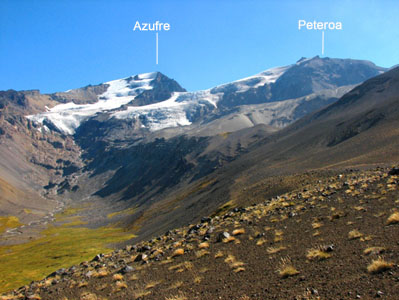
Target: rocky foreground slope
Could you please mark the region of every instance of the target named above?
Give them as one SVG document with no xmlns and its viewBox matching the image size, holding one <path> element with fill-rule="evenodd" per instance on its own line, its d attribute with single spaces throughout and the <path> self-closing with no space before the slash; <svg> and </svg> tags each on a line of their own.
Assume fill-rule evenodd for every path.
<svg viewBox="0 0 399 300">
<path fill-rule="evenodd" d="M 32 283 L 5 295 L 1 299 L 165 299 L 173 300 L 194 299 L 369 299 L 377 298 L 396 299 L 399 286 L 399 169 L 377 168 L 367 170 L 345 170 L 339 173 L 330 171 L 328 175 L 315 172 L 311 173 L 313 179 L 306 184 L 297 187 L 296 191 L 284 194 L 252 206 L 225 211 L 221 208 L 220 215 L 202 218 L 200 223 L 167 232 L 159 237 L 107 254 L 99 254 L 91 260 L 70 268 L 58 270 L 41 281 Z"/>
</svg>

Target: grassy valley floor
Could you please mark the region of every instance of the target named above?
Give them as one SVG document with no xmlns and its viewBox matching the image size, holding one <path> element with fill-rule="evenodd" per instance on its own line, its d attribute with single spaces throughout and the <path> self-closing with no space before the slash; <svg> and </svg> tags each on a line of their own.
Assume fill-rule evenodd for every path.
<svg viewBox="0 0 399 300">
<path fill-rule="evenodd" d="M 33 280 L 38 280 L 61 268 L 67 268 L 82 261 L 92 258 L 99 252 L 107 253 L 112 251 L 109 245 L 121 242 L 136 237 L 131 232 L 127 232 L 123 229 L 115 226 L 107 226 L 93 229 L 82 227 L 85 223 L 76 214 L 80 210 L 75 208 L 71 208 L 56 216 L 57 225 L 53 224 L 40 233 L 40 237 L 33 239 L 29 242 L 15 245 L 0 246 L 0 293 L 29 283 Z"/>
</svg>

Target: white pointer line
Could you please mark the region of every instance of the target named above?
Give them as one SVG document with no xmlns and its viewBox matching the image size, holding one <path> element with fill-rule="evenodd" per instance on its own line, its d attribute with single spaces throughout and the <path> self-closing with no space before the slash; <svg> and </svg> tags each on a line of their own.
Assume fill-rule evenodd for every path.
<svg viewBox="0 0 399 300">
<path fill-rule="evenodd" d="M 156 34 L 156 64 L 158 64 L 158 31 Z"/>
<path fill-rule="evenodd" d="M 324 31 L 322 31 L 322 55 L 324 55 Z"/>
</svg>

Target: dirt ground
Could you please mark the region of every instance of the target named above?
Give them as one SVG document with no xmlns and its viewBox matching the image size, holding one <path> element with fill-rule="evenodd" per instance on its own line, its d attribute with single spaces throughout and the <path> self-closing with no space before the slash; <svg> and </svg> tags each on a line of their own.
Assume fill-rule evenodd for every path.
<svg viewBox="0 0 399 300">
<path fill-rule="evenodd" d="M 40 282 L 36 282 L 5 295 L 1 299 L 157 299 L 177 300 L 252 299 L 399 299 L 399 175 L 388 175 L 389 168 L 376 168 L 372 170 L 348 171 L 322 178 L 318 183 L 301 184 L 296 190 L 245 208 L 237 208 L 220 216 L 202 220 L 201 223 L 174 230 L 152 240 L 125 248 L 65 270 L 60 270 Z"/>
</svg>

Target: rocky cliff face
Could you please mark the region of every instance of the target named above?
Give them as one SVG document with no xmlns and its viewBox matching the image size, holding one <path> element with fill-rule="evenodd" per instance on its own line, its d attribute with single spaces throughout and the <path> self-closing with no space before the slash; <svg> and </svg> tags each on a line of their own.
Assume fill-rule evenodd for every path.
<svg viewBox="0 0 399 300">
<path fill-rule="evenodd" d="M 161 102 L 170 98 L 174 92 L 186 92 L 186 90 L 179 85 L 176 81 L 167 77 L 161 73 L 157 72 L 153 81 L 149 82 L 153 89 L 147 90 L 138 95 L 133 101 L 129 104 L 133 106 L 144 106 L 149 105 L 155 103 Z M 135 77 L 131 77 L 126 81 L 130 82 Z"/>
<path fill-rule="evenodd" d="M 307 59 L 300 61 L 287 70 L 275 83 L 271 89 L 272 96 L 270 100 L 275 101 L 300 97 L 323 90 L 330 89 L 335 89 L 341 86 L 358 84 L 370 78 L 378 75 L 387 70 L 377 66 L 370 62 L 350 59 L 341 59 L 321 58 L 317 56 L 312 59 Z"/>
<path fill-rule="evenodd" d="M 21 222 L 26 224 L 51 212 L 58 206 L 57 193 L 45 188 L 50 182 L 59 183 L 68 179 L 72 172 L 81 169 L 80 150 L 71 136 L 66 136 L 50 130 L 45 130 L 40 126 L 24 117 L 29 114 L 37 113 L 47 107 L 57 104 L 50 95 L 43 95 L 36 91 L 9 91 L 0 92 L 0 176 L 1 182 L 0 211 L 1 215 L 9 215 L 18 216 Z M 34 211 L 35 213 L 24 213 L 27 211 Z M 13 191 L 8 194 L 7 190 Z"/>
</svg>

